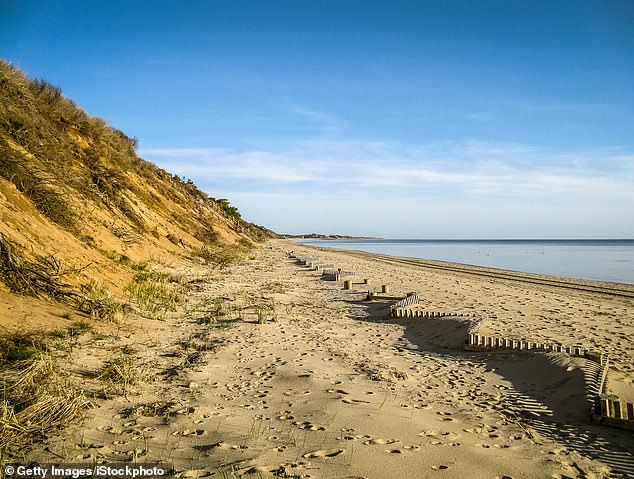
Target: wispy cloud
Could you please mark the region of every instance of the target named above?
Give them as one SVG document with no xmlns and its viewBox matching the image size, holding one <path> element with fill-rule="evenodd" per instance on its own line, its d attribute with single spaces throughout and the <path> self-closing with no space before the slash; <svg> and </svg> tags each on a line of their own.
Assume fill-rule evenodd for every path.
<svg viewBox="0 0 634 479">
<path fill-rule="evenodd" d="M 327 132 L 340 131 L 345 129 L 349 125 L 348 122 L 332 114 L 316 110 L 300 107 L 295 107 L 291 109 L 292 113 L 299 115 L 313 123 L 316 129 Z"/>
<path fill-rule="evenodd" d="M 169 148 L 167 149 L 149 149 L 140 151 L 142 155 L 152 160 L 178 174 L 194 177 L 219 180 L 226 179 L 249 181 L 253 182 L 262 181 L 284 183 L 315 181 L 319 176 L 319 172 L 323 167 L 318 163 L 311 165 L 306 164 L 298 168 L 298 161 L 287 153 L 274 153 L 262 151 L 232 152 L 225 150 L 206 148 Z"/>
<path fill-rule="evenodd" d="M 404 195 L 449 194 L 522 198 L 526 200 L 561 197 L 571 194 L 617 198 L 631 203 L 634 199 L 634 192 L 631 187 L 634 182 L 634 155 L 618 149 L 593 150 L 572 152 L 548 151 L 529 145 L 475 141 L 437 143 L 415 148 L 379 142 L 314 140 L 300 143 L 285 151 L 249 151 L 237 152 L 223 149 L 194 148 L 144 149 L 141 154 L 171 171 L 216 185 L 228 182 L 240 182 L 243 191 L 262 192 L 273 186 L 282 191 L 289 187 L 307 190 L 340 189 L 366 194 L 369 188 L 377 192 L 398 190 Z"/>
<path fill-rule="evenodd" d="M 174 148 L 141 150 L 142 155 L 179 174 L 214 181 L 241 180 L 249 183 L 254 191 L 260 190 L 267 184 L 281 184 L 302 183 L 304 187 L 344 186 L 353 189 L 377 188 L 424 191 L 428 189 L 444 188 L 464 193 L 503 196 L 528 196 L 538 193 L 554 195 L 575 190 L 632 197 L 634 155 L 619 154 L 615 152 L 581 151 L 574 153 L 551 152 L 525 145 L 471 141 L 460 143 L 433 144 L 426 148 L 409 149 L 376 142 L 343 142 L 311 141 L 297 145 L 294 149 L 279 152 L 263 151 L 234 152 L 229 150 L 206 148 Z"/>
<path fill-rule="evenodd" d="M 192 178 L 212 195 L 228 197 L 250 221 L 258 222 L 281 232 L 333 232 L 398 237 L 606 237 L 633 237 L 634 227 L 624 219 L 634 216 L 634 153 L 615 147 L 569 151 L 549 150 L 530 145 L 473 140 L 460 142 L 443 141 L 415 147 L 383 142 L 353 141 L 331 141 L 322 139 L 300 142 L 283 151 L 237 151 L 209 148 L 145 149 L 142 155 L 173 172 Z"/>
</svg>

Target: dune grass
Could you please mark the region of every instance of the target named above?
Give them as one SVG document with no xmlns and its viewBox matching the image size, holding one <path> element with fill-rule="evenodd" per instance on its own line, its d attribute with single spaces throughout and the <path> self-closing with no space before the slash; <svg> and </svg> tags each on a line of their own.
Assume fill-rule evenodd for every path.
<svg viewBox="0 0 634 479">
<path fill-rule="evenodd" d="M 150 269 L 144 269 L 137 272 L 130 283 L 125 288 L 131 298 L 135 300 L 142 313 L 151 318 L 156 319 L 160 319 L 164 318 L 167 312 L 175 310 L 178 303 L 182 301 L 184 292 L 185 277 L 168 273 L 155 271 Z"/>
<path fill-rule="evenodd" d="M 55 360 L 45 336 L 41 334 L 20 332 L 0 337 L 0 385 L 2 392 L 0 400 L 0 448 L 4 448 L 17 441 L 61 427 L 83 416 L 86 410 L 92 405 L 83 392 L 72 384 L 57 370 Z"/>
<path fill-rule="evenodd" d="M 124 395 L 128 393 L 132 387 L 140 382 L 141 378 L 141 368 L 136 365 L 134 359 L 130 354 L 122 354 L 106 362 L 96 378 L 104 383 L 104 392 L 107 394 Z"/>
</svg>

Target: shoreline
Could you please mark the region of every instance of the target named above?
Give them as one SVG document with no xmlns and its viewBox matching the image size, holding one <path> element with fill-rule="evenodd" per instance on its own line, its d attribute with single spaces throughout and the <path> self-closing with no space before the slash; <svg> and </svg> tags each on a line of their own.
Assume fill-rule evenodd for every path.
<svg viewBox="0 0 634 479">
<path fill-rule="evenodd" d="M 496 335 L 521 337 L 526 335 L 538 341 L 558 341 L 612 352 L 617 371 L 612 380 L 626 383 L 626 397 L 634 402 L 634 387 L 632 359 L 634 355 L 634 345 L 629 345 L 634 334 L 634 324 L 626 319 L 634 317 L 634 285 L 567 278 L 511 271 L 464 264 L 395 256 L 311 245 L 300 245 L 308 251 L 316 251 L 330 261 L 337 257 L 339 263 L 345 260 L 345 270 L 361 271 L 365 275 L 400 278 L 401 292 L 416 291 L 428 297 L 427 305 L 456 308 L 463 313 L 477 311 L 496 319 L 486 325 L 485 332 Z M 454 289 L 440 290 L 434 283 L 462 283 Z M 561 303 L 572 306 L 573 302 L 579 305 L 568 312 L 561 307 Z M 463 301 L 454 302 L 446 294 L 463 296 Z M 499 298 L 504 290 L 503 297 L 517 297 L 515 301 Z M 427 281 L 417 276 L 421 273 L 431 278 Z M 557 315 L 565 315 L 565 319 L 558 319 Z M 517 307 L 516 313 L 508 313 Z M 468 299 L 466 310 L 464 299 Z M 599 330 L 601 339 L 596 338 Z"/>
<path fill-rule="evenodd" d="M 497 274 L 499 278 L 513 280 L 512 276 L 516 276 L 519 282 L 524 278 L 528 280 L 540 280 L 567 283 L 571 285 L 588 286 L 615 290 L 615 294 L 621 292 L 627 297 L 634 297 L 634 284 L 611 281 L 603 281 L 579 278 L 558 276 L 477 265 L 472 264 L 404 256 L 400 256 L 327 246 L 294 243 L 309 248 L 313 248 L 320 251 L 332 251 L 353 256 L 371 258 L 382 261 L 400 262 L 404 265 L 408 263 L 412 266 L 434 268 L 444 268 L 458 273 L 473 274 L 490 274 L 493 278 Z"/>
<path fill-rule="evenodd" d="M 470 239 L 424 238 L 393 238 L 371 237 L 339 237 L 323 238 L 297 237 L 283 237 L 279 239 L 318 241 L 326 240 L 333 241 L 380 241 L 403 242 L 440 242 L 473 243 L 536 243 L 563 243 L 567 242 L 574 243 L 596 243 L 600 242 L 611 243 L 619 242 L 634 243 L 634 238 L 562 238 L 558 239 L 538 238 L 492 238 Z"/>
</svg>

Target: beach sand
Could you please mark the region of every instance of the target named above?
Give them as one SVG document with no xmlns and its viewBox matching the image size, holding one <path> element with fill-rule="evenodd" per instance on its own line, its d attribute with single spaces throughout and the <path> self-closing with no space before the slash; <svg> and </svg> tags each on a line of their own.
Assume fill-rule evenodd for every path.
<svg viewBox="0 0 634 479">
<path fill-rule="evenodd" d="M 633 400 L 634 298 L 423 267 L 407 261 L 390 262 L 375 255 L 312 248 L 274 239 L 258 249 L 250 260 L 196 283 L 186 305 L 163 321 L 135 320 L 114 340 L 91 341 L 77 347 L 71 367 L 97 371 L 105 359 L 126 348 L 143 372 L 143 380 L 122 396 L 100 401 L 84 421 L 13 454 L 35 461 L 164 461 L 182 477 L 438 478 L 605 478 L 634 473 L 634 436 L 632 432 L 592 424 L 589 419 L 589 360 L 556 353 L 509 351 L 469 352 L 462 349 L 472 318 L 388 319 L 389 302 L 364 302 L 367 291 L 387 284 L 394 295 L 418 291 L 426 309 L 487 316 L 485 327 L 490 333 L 556 341 L 611 353 L 612 364 L 607 387 Z M 331 263 L 370 281 L 344 291 L 341 282 L 323 280 L 320 272 L 311 271 L 286 256 L 290 250 Z M 274 305 L 274 309 L 243 307 L 257 304 Z M 227 315 L 215 313 L 221 304 Z"/>
</svg>

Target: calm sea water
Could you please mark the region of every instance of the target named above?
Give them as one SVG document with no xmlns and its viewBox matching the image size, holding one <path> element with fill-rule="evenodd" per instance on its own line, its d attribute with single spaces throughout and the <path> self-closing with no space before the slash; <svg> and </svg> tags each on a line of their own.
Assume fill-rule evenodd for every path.
<svg viewBox="0 0 634 479">
<path fill-rule="evenodd" d="M 447 261 L 518 271 L 565 277 L 634 284 L 634 240 L 352 240 L 301 240 L 303 244 L 349 249 L 398 256 Z"/>
</svg>

